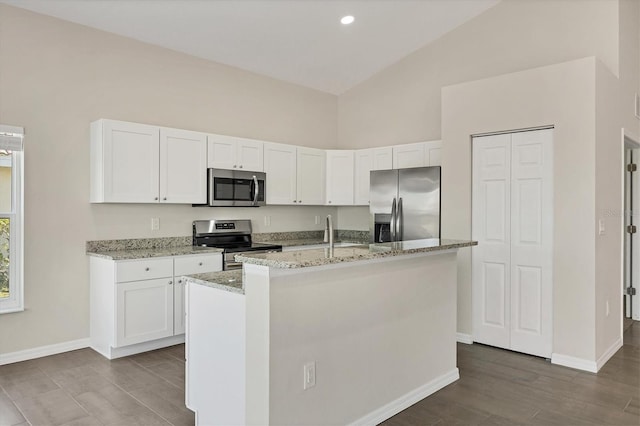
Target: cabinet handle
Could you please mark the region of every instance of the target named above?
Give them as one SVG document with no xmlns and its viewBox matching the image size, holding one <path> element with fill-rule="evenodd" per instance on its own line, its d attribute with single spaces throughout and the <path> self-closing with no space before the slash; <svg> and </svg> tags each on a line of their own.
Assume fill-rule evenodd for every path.
<svg viewBox="0 0 640 426">
<path fill-rule="evenodd" d="M 172 285 L 173 283 L 174 282 L 170 280 L 169 283 L 169 285 Z"/>
<path fill-rule="evenodd" d="M 203 262 L 199 262 L 199 266 L 202 266 L 203 264 Z"/>
<path fill-rule="evenodd" d="M 151 268 L 147 267 L 146 266 L 145 271 L 149 271 L 150 269 Z"/>
<path fill-rule="evenodd" d="M 297 200 L 293 200 L 294 203 L 297 203 Z"/>
<path fill-rule="evenodd" d="M 233 164 L 233 168 L 236 168 L 238 166 L 234 165 Z"/>
<path fill-rule="evenodd" d="M 331 201 L 328 201 L 329 204 L 331 204 Z"/>
<path fill-rule="evenodd" d="M 167 197 L 164 197 L 163 200 L 166 201 L 167 199 Z"/>
<path fill-rule="evenodd" d="M 238 167 L 242 169 L 244 167 L 241 165 Z"/>
<path fill-rule="evenodd" d="M 160 198 L 156 197 L 155 196 L 154 200 L 158 200 Z"/>
<path fill-rule="evenodd" d="M 179 281 L 178 279 L 178 283 L 181 284 L 182 282 L 181 278 Z"/>
</svg>

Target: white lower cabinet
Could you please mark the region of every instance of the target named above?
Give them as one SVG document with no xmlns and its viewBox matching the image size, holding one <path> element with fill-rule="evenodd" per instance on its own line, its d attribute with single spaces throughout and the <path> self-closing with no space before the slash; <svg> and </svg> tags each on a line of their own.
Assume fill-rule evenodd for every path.
<svg viewBox="0 0 640 426">
<path fill-rule="evenodd" d="M 91 347 L 98 352 L 110 359 L 142 352 L 183 342 L 185 330 L 184 284 L 180 276 L 198 273 L 213 272 L 222 270 L 222 255 L 219 253 L 118 261 L 90 256 L 90 333 Z"/>
<path fill-rule="evenodd" d="M 116 331 L 115 346 L 120 347 L 162 338 L 174 335 L 174 296 L 173 277 L 123 283 L 116 283 Z"/>
</svg>

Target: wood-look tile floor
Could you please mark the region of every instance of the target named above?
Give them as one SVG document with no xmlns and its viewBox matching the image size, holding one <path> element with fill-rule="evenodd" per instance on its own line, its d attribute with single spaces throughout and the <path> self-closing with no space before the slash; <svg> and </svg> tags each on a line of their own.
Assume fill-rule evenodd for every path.
<svg viewBox="0 0 640 426">
<path fill-rule="evenodd" d="M 458 361 L 461 379 L 386 421 L 384 425 L 562 425 L 640 425 L 640 323 L 635 323 L 624 332 L 624 345 L 597 375 L 553 365 L 543 359 L 480 345 L 458 345 Z M 89 348 L 0 367 L 0 425 L 194 425 L 194 414 L 184 406 L 184 344 L 110 362 Z"/>
</svg>

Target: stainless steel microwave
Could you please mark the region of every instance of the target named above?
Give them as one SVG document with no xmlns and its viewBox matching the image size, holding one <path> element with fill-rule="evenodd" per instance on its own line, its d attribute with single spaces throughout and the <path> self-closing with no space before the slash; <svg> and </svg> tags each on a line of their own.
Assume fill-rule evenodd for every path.
<svg viewBox="0 0 640 426">
<path fill-rule="evenodd" d="M 208 198 L 207 205 L 212 206 L 243 207 L 256 207 L 265 205 L 266 193 L 266 174 L 262 172 L 256 172 L 233 170 L 214 169 L 210 168 L 208 171 Z"/>
</svg>

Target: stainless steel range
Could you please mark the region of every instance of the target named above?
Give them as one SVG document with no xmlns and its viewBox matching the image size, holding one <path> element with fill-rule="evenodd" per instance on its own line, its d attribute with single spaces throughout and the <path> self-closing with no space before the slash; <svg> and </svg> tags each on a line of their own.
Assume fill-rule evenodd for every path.
<svg viewBox="0 0 640 426">
<path fill-rule="evenodd" d="M 252 242 L 252 228 L 250 220 L 199 220 L 193 222 L 193 245 L 198 246 L 215 247 L 224 249 L 223 256 L 223 270 L 241 269 L 243 263 L 235 262 L 234 256 L 239 254 L 246 253 L 256 254 L 261 253 L 278 252 L 282 252 L 282 246 L 273 244 L 261 243 L 256 243 Z"/>
</svg>

